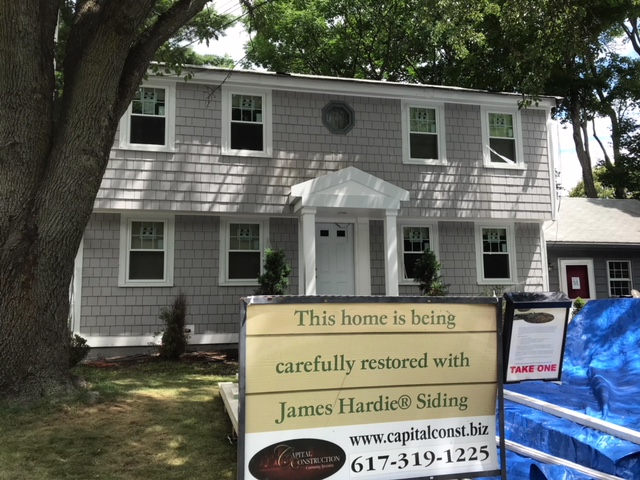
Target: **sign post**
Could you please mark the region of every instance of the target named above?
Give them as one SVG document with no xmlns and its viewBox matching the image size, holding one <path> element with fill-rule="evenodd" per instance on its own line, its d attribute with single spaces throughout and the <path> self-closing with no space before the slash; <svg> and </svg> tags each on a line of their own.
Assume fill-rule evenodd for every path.
<svg viewBox="0 0 640 480">
<path fill-rule="evenodd" d="M 501 302 L 498 298 L 362 297 L 250 297 L 242 300 L 242 324 L 240 349 L 239 480 L 437 479 L 505 475 L 496 447 L 496 399 L 502 404 L 501 364 L 499 366 Z M 504 421 L 499 407 L 501 427 Z"/>
</svg>

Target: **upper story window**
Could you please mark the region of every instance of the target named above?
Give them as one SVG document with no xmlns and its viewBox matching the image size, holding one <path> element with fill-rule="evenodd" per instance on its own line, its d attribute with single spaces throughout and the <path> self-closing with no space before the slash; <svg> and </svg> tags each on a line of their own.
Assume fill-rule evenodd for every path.
<svg viewBox="0 0 640 480">
<path fill-rule="evenodd" d="M 609 288 L 609 297 L 616 297 L 631 296 L 632 285 L 631 270 L 631 261 L 607 261 L 608 284 Z"/>
<path fill-rule="evenodd" d="M 173 281 L 173 248 L 174 222 L 172 217 L 163 218 L 129 217 L 123 216 L 121 221 L 120 240 L 120 263 L 119 286 L 171 286 Z"/>
<path fill-rule="evenodd" d="M 175 114 L 175 85 L 145 85 L 139 87 L 127 111 L 123 116 L 120 126 L 120 147 L 133 149 L 158 151 L 169 150 L 174 148 Z"/>
<path fill-rule="evenodd" d="M 272 136 L 271 113 L 271 93 L 267 91 L 239 90 L 223 90 L 222 103 L 222 153 L 245 156 L 271 156 L 272 149 L 271 140 Z"/>
<path fill-rule="evenodd" d="M 268 236 L 268 220 L 223 219 L 221 226 L 221 251 L 224 255 L 220 260 L 220 283 L 228 285 L 257 285 L 257 279 L 262 270 L 262 253 L 265 249 Z"/>
<path fill-rule="evenodd" d="M 402 109 L 403 149 L 403 163 L 421 164 L 430 163 L 446 163 L 444 120 L 444 106 L 433 104 L 415 104 L 403 102 Z"/>
<path fill-rule="evenodd" d="M 402 273 L 400 281 L 407 284 L 413 283 L 414 277 L 414 270 L 416 262 L 422 255 L 425 250 L 433 250 L 437 255 L 437 227 L 433 224 L 427 224 L 419 225 L 412 224 L 410 225 L 399 225 L 398 231 L 401 236 L 399 243 L 401 247 L 399 250 L 400 256 L 400 266 Z"/>
<path fill-rule="evenodd" d="M 476 226 L 476 241 L 478 280 L 479 284 L 489 284 L 516 283 L 515 264 L 515 240 L 513 236 L 513 230 L 511 227 L 485 226 Z"/>
<path fill-rule="evenodd" d="M 484 162 L 485 166 L 504 168 L 522 168 L 524 164 L 523 160 L 522 139 L 520 124 L 520 111 L 513 109 L 505 109 L 482 107 L 482 114 L 483 145 L 484 155 Z"/>
</svg>

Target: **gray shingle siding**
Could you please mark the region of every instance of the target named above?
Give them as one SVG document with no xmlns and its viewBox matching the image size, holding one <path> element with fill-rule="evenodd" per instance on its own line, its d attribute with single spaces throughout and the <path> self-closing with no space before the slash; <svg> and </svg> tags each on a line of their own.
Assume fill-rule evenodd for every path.
<svg viewBox="0 0 640 480">
<path fill-rule="evenodd" d="M 192 83 L 177 83 L 176 149 L 175 153 L 114 149 L 95 207 L 102 210 L 114 208 L 219 213 L 258 213 L 281 214 L 289 211 L 289 190 L 292 185 L 351 165 L 409 191 L 412 199 L 401 212 L 402 216 L 438 218 L 494 218 L 526 220 L 550 216 L 551 204 L 545 113 L 539 110 L 522 110 L 523 147 L 526 168 L 522 170 L 487 168 L 483 166 L 480 106 L 445 103 L 447 165 L 406 165 L 402 163 L 401 100 L 280 91 L 273 91 L 273 158 L 220 156 L 221 103 L 219 94 L 212 95 L 209 87 Z M 355 127 L 346 135 L 333 135 L 322 125 L 321 110 L 331 100 L 346 101 L 355 112 Z"/>
<path fill-rule="evenodd" d="M 191 306 L 188 323 L 195 326 L 194 334 L 234 334 L 239 332 L 239 298 L 252 294 L 256 287 L 219 285 L 221 255 L 220 234 L 222 215 L 240 218 L 244 215 L 269 217 L 269 246 L 284 250 L 292 269 L 289 294 L 300 293 L 299 221 L 290 203 L 291 186 L 352 166 L 410 192 L 410 201 L 402 203 L 397 219 L 430 220 L 438 224 L 439 255 L 444 279 L 452 295 L 480 295 L 488 293 L 491 286 L 478 284 L 474 221 L 496 220 L 515 227 L 518 284 L 508 289 L 536 291 L 544 288 L 544 270 L 539 221 L 551 218 L 552 196 L 546 126 L 546 112 L 529 108 L 521 111 L 523 169 L 485 168 L 483 161 L 481 108 L 478 104 L 444 103 L 447 164 L 403 164 L 402 103 L 399 98 L 367 97 L 364 88 L 361 96 L 272 90 L 273 155 L 269 158 L 222 155 L 222 92 L 194 81 L 176 83 L 175 152 L 160 152 L 120 149 L 117 137 L 92 216 L 84 237 L 80 333 L 89 336 L 126 336 L 149 335 L 160 330 L 159 309 L 169 305 L 180 289 L 188 293 Z M 173 287 L 119 287 L 121 212 L 151 212 L 175 214 Z M 384 223 L 379 216 L 369 220 L 371 295 L 385 295 Z M 333 134 L 322 124 L 321 111 L 329 101 L 346 101 L 355 113 L 355 126 L 345 135 Z M 400 284 L 399 295 L 419 295 L 417 284 Z"/>
</svg>

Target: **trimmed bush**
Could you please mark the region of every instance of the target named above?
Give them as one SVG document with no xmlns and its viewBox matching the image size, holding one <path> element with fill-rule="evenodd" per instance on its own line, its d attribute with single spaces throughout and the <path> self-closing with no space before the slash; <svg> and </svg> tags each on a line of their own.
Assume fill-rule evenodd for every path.
<svg viewBox="0 0 640 480">
<path fill-rule="evenodd" d="M 75 367 L 78 363 L 82 362 L 87 356 L 89 352 L 91 347 L 87 343 L 86 339 L 81 336 L 77 334 L 73 334 L 70 330 L 69 335 L 70 335 L 69 350 L 69 367 L 71 368 Z"/>
<path fill-rule="evenodd" d="M 159 348 L 159 356 L 168 360 L 175 360 L 179 359 L 181 355 L 185 353 L 187 348 L 189 335 L 185 332 L 186 318 L 188 311 L 188 301 L 185 293 L 180 292 L 176 297 L 170 307 L 166 307 L 162 308 L 159 318 L 163 320 L 165 327 L 162 332 L 161 344 Z"/>
<path fill-rule="evenodd" d="M 420 258 L 416 262 L 414 266 L 414 282 L 418 283 L 421 294 L 425 296 L 445 296 L 448 292 L 448 285 L 444 284 L 440 275 L 441 264 L 437 260 L 434 252 L 430 250 L 425 250 Z"/>
<path fill-rule="evenodd" d="M 287 264 L 284 250 L 279 250 L 265 249 L 264 273 L 258 277 L 259 288 L 253 292 L 257 295 L 284 295 L 289 285 L 289 278 L 292 268 Z"/>
</svg>

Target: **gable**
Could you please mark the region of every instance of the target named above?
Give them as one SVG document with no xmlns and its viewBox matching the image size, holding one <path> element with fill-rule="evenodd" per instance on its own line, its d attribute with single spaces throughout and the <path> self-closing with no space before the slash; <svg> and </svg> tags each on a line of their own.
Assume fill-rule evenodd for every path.
<svg viewBox="0 0 640 480">
<path fill-rule="evenodd" d="M 291 202 L 296 210 L 305 207 L 330 208 L 366 209 L 400 209 L 400 202 L 409 200 L 409 192 L 379 178 L 364 172 L 354 167 L 347 168 L 321 176 L 317 178 L 291 186 Z"/>
</svg>

